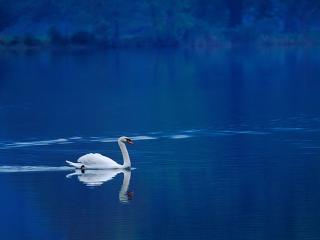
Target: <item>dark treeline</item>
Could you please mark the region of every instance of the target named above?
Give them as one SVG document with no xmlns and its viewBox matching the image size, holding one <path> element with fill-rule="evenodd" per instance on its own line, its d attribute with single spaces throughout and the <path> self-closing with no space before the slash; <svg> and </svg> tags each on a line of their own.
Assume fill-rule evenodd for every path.
<svg viewBox="0 0 320 240">
<path fill-rule="evenodd" d="M 80 45 L 123 46 L 190 46 L 195 47 L 200 46 L 211 47 L 224 46 L 232 44 L 256 43 L 284 45 L 297 44 L 318 44 L 320 20 L 320 0 L 314 0 L 63 0 L 20 0 L 10 1 L 0 0 L 0 44 L 4 46 L 30 46 L 57 45 L 61 46 Z"/>
</svg>

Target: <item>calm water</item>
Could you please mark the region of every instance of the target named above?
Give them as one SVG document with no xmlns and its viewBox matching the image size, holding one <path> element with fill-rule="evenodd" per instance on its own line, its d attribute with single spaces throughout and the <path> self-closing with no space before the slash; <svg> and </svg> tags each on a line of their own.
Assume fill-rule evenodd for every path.
<svg viewBox="0 0 320 240">
<path fill-rule="evenodd" d="M 2 52 L 0 58 L 0 162 L 1 202 L 0 235 L 2 239 L 53 239 L 185 239 L 320 239 L 320 79 L 320 51 L 311 49 L 288 49 L 222 50 L 210 52 L 198 52 L 137 50 L 94 52 L 79 51 L 71 52 L 28 52 L 24 53 Z M 115 140 L 120 135 L 132 136 L 136 143 L 128 148 L 134 169 L 130 172 L 118 172 L 94 171 L 81 174 L 65 166 L 65 160 L 74 160 L 87 152 L 100 152 L 122 162 L 121 155 Z"/>
</svg>

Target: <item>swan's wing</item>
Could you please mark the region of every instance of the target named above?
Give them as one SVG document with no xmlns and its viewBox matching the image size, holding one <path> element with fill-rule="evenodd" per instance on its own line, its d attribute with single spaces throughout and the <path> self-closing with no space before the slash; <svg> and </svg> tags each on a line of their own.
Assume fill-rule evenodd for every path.
<svg viewBox="0 0 320 240">
<path fill-rule="evenodd" d="M 79 158 L 78 161 L 79 162 L 83 164 L 87 167 L 94 166 L 98 168 L 117 168 L 121 165 L 118 164 L 110 158 L 97 153 L 94 154 L 92 153 L 88 154 L 87 154 Z"/>
<path fill-rule="evenodd" d="M 91 153 L 81 156 L 78 160 L 78 162 L 85 164 L 83 165 L 98 164 L 102 164 L 106 162 L 113 161 L 112 159 L 97 153 Z"/>
</svg>

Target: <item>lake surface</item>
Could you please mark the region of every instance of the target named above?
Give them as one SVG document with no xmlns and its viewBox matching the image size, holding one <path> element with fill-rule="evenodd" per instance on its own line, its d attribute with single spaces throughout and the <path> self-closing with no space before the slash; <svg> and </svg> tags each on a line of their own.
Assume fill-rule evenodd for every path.
<svg viewBox="0 0 320 240">
<path fill-rule="evenodd" d="M 276 49 L 231 49 L 206 52 L 194 52 L 178 50 L 137 50 L 13 52 L 2 52 L 0 58 L 0 162 L 1 202 L 0 235 L 2 239 L 56 240 L 61 239 L 222 239 L 320 239 L 320 65 L 320 51 L 314 48 Z M 100 152 L 122 163 L 122 158 L 115 139 L 123 135 L 131 136 L 136 142 L 128 147 L 134 169 L 130 172 L 75 172 L 65 165 L 65 160 L 75 160 L 85 153 Z"/>
</svg>

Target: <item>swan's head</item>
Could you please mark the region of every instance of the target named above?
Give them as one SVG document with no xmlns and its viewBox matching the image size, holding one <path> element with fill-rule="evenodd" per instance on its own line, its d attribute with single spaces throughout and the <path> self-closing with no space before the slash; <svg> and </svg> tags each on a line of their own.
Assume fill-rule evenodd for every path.
<svg viewBox="0 0 320 240">
<path fill-rule="evenodd" d="M 133 141 L 129 138 L 125 136 L 123 136 L 119 138 L 118 141 L 124 143 L 133 144 Z"/>
</svg>

